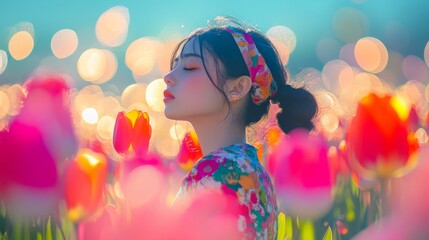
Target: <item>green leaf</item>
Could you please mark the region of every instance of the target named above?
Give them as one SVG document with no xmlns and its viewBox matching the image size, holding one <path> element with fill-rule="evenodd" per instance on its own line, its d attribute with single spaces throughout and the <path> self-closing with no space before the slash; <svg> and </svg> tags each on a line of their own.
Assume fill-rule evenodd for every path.
<svg viewBox="0 0 429 240">
<path fill-rule="evenodd" d="M 291 217 L 287 216 L 286 217 L 285 221 L 286 219 L 285 235 L 286 239 L 292 239 L 293 233 L 293 221 Z"/>
<path fill-rule="evenodd" d="M 326 231 L 322 240 L 332 240 L 332 231 L 329 225 L 328 228 Z"/>
<path fill-rule="evenodd" d="M 306 221 L 301 221 L 300 225 L 301 239 L 304 240 L 314 240 L 315 238 L 314 226 L 312 221 L 310 220 L 304 220 Z"/>
<path fill-rule="evenodd" d="M 17 221 L 13 228 L 13 239 L 22 239 L 21 235 L 22 229 L 21 223 Z"/>
<path fill-rule="evenodd" d="M 49 216 L 46 227 L 46 240 L 53 240 L 52 235 L 51 219 Z"/>
<path fill-rule="evenodd" d="M 36 239 L 39 240 L 43 240 L 42 233 L 38 232 L 37 231 Z"/>
<path fill-rule="evenodd" d="M 284 213 L 282 212 L 281 211 L 278 217 L 278 232 L 277 239 L 281 240 L 285 239 L 286 231 L 286 218 Z"/>
<path fill-rule="evenodd" d="M 24 240 L 30 240 L 30 230 L 29 225 L 30 224 L 26 223 L 24 225 Z"/>
</svg>

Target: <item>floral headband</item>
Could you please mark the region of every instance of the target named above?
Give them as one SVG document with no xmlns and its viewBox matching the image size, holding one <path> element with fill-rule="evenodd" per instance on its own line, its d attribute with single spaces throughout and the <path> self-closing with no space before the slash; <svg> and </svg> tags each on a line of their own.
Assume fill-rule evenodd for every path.
<svg viewBox="0 0 429 240">
<path fill-rule="evenodd" d="M 230 32 L 238 46 L 241 53 L 249 71 L 252 82 L 251 96 L 254 103 L 259 105 L 267 100 L 269 96 L 273 97 L 276 93 L 277 89 L 277 85 L 263 57 L 259 52 L 250 34 L 246 33 L 240 33 L 233 29 L 228 27 L 224 28 L 229 32 Z"/>
</svg>

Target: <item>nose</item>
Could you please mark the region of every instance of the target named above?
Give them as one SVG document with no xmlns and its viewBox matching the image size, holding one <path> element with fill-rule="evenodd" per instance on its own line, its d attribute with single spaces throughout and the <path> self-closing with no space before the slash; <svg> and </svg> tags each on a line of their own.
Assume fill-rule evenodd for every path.
<svg viewBox="0 0 429 240">
<path fill-rule="evenodd" d="M 165 83 L 168 85 L 166 86 L 170 86 L 174 85 L 175 82 L 172 75 L 173 75 L 173 71 L 170 71 L 170 72 L 166 74 L 163 78 Z"/>
</svg>

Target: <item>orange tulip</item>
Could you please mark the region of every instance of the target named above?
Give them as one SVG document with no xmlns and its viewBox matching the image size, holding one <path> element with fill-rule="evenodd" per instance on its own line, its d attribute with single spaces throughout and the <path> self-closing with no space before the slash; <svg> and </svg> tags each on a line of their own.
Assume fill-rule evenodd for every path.
<svg viewBox="0 0 429 240">
<path fill-rule="evenodd" d="M 133 110 L 127 113 L 123 112 L 119 112 L 117 116 L 114 130 L 113 143 L 115 149 L 118 153 L 123 154 L 131 154 L 141 156 L 146 154 L 148 149 L 152 129 L 149 123 L 149 117 L 146 112 L 142 112 L 138 110 Z"/>
<path fill-rule="evenodd" d="M 372 93 L 363 98 L 359 102 L 356 115 L 348 126 L 346 139 L 350 165 L 352 169 L 361 177 L 369 179 L 386 178 L 402 173 L 415 163 L 415 154 L 418 147 L 418 143 L 414 135 L 410 130 L 414 121 L 410 120 L 410 109 L 399 97 L 385 96 L 378 96 Z"/>
<path fill-rule="evenodd" d="M 192 168 L 196 161 L 200 159 L 202 156 L 202 150 L 201 148 L 196 134 L 194 130 L 190 132 L 186 133 L 181 145 L 180 148 L 177 158 L 179 165 L 183 170 L 188 171 Z"/>
<path fill-rule="evenodd" d="M 78 221 L 91 216 L 93 214 L 103 205 L 103 193 L 106 180 L 107 170 L 107 160 L 103 154 L 96 153 L 89 149 L 81 149 L 78 153 L 75 159 L 70 162 L 65 171 L 64 178 L 65 176 L 65 184 L 64 189 L 69 218 L 73 221 Z"/>
</svg>

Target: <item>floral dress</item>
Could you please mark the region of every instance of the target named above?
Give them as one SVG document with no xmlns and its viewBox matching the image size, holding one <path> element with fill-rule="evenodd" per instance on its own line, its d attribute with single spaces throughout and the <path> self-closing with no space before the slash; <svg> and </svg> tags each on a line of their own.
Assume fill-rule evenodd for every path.
<svg viewBox="0 0 429 240">
<path fill-rule="evenodd" d="M 256 148 L 246 143 L 240 143 L 219 149 L 201 158 L 190 171 L 183 181 L 179 195 L 186 194 L 193 191 L 207 189 L 215 189 L 224 190 L 226 188 L 235 192 L 239 205 L 245 208 L 244 214 L 239 216 L 238 221 L 238 231 L 242 233 L 243 239 L 277 239 L 277 204 L 276 199 L 271 181 L 266 171 L 261 165 L 258 160 Z"/>
</svg>

